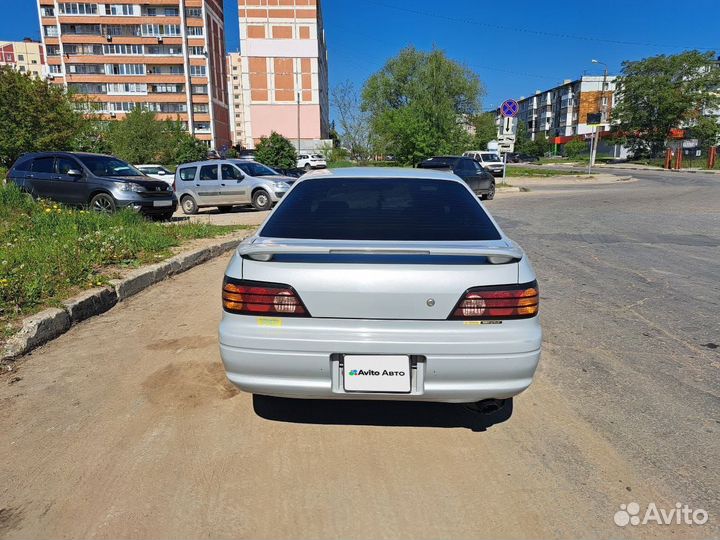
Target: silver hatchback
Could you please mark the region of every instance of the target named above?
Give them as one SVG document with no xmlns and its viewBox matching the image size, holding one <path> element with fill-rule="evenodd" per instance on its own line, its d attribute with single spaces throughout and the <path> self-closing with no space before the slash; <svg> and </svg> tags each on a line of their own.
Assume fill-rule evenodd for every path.
<svg viewBox="0 0 720 540">
<path fill-rule="evenodd" d="M 227 267 L 223 288 L 223 316 L 219 331 L 221 354 L 229 380 L 243 390 L 264 395 L 310 398 L 337 398 L 504 403 L 530 385 L 540 357 L 539 294 L 535 274 L 524 251 L 503 233 L 468 186 L 453 174 L 423 169 L 345 169 L 312 173 L 302 176 L 255 234 L 242 242 Z"/>
<path fill-rule="evenodd" d="M 189 163 L 178 166 L 175 175 L 175 186 L 180 206 L 185 214 L 196 214 L 199 208 L 208 207 L 216 207 L 222 212 L 230 211 L 233 206 L 251 204 L 256 210 L 269 210 L 273 204 L 279 201 L 290 188 L 295 179 L 281 175 L 269 167 L 253 161 L 228 159 L 226 160 L 213 160 Z"/>
</svg>

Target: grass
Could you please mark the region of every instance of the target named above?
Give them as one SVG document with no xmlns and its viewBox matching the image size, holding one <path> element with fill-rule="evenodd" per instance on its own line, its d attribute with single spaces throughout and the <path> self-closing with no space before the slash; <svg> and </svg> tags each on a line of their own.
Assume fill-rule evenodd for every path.
<svg viewBox="0 0 720 540">
<path fill-rule="evenodd" d="M 573 176 L 587 173 L 582 173 L 552 169 L 547 169 L 536 167 L 527 167 L 508 165 L 507 168 L 507 176 L 512 177 L 548 177 L 566 175 L 572 174 Z"/>
<path fill-rule="evenodd" d="M 36 201 L 21 192 L 13 185 L 0 186 L 0 336 L 11 334 L 15 322 L 21 317 L 48 307 L 56 306 L 62 300 L 81 290 L 105 284 L 123 268 L 157 262 L 173 254 L 171 249 L 188 240 L 218 236 L 242 227 L 189 223 L 167 225 L 149 221 L 137 214 L 125 211 L 110 215 L 72 209 L 47 201 Z"/>
</svg>

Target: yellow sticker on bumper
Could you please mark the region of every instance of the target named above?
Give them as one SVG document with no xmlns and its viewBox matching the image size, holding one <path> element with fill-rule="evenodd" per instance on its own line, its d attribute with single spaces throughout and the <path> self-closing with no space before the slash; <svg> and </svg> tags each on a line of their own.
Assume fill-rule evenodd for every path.
<svg viewBox="0 0 720 540">
<path fill-rule="evenodd" d="M 282 319 L 280 318 L 258 317 L 257 321 L 259 326 L 274 327 L 282 327 Z"/>
</svg>

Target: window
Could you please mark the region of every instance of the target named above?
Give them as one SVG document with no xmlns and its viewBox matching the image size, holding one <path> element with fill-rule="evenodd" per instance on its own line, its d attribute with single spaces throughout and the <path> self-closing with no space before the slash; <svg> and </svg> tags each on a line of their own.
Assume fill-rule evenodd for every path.
<svg viewBox="0 0 720 540">
<path fill-rule="evenodd" d="M 118 44 L 107 44 L 103 46 L 103 50 L 104 54 L 109 55 L 144 55 L 144 45 Z"/>
<path fill-rule="evenodd" d="M 191 85 L 191 93 L 197 95 L 205 95 L 208 93 L 208 89 L 207 85 Z"/>
<path fill-rule="evenodd" d="M 246 174 L 250 176 L 279 176 L 279 173 L 272 169 L 266 166 L 259 163 L 253 162 L 240 162 L 235 164 Z"/>
<path fill-rule="evenodd" d="M 145 64 L 105 64 L 105 73 L 108 75 L 145 75 Z"/>
<path fill-rule="evenodd" d="M 179 170 L 179 177 L 184 181 L 190 181 L 194 180 L 197 169 L 197 167 L 186 167 Z"/>
<path fill-rule="evenodd" d="M 43 26 L 44 35 L 47 37 L 57 37 L 58 35 L 58 31 L 56 25 L 51 25 L 49 26 L 45 25 L 47 26 Z"/>
<path fill-rule="evenodd" d="M 199 175 L 199 180 L 203 181 L 218 180 L 218 169 L 217 165 L 207 165 L 201 167 Z"/>
<path fill-rule="evenodd" d="M 184 86 L 180 84 L 154 84 L 150 86 L 150 91 L 154 93 L 180 93 L 184 92 Z"/>
<path fill-rule="evenodd" d="M 105 177 L 116 176 L 137 176 L 144 177 L 145 175 L 133 166 L 117 158 L 107 156 L 91 155 L 83 155 L 79 157 L 80 161 L 97 176 Z"/>
<path fill-rule="evenodd" d="M 137 6 L 126 4 L 121 4 L 115 5 L 105 4 L 105 15 L 122 16 L 128 16 L 139 15 L 139 6 Z"/>
<path fill-rule="evenodd" d="M 43 173 L 54 173 L 54 157 L 46 157 L 42 158 L 38 158 L 33 161 L 32 168 L 32 172 Z"/>
<path fill-rule="evenodd" d="M 62 73 L 61 66 L 59 65 L 50 65 L 48 66 L 49 70 L 49 73 L 54 74 L 60 74 Z"/>
<path fill-rule="evenodd" d="M 71 2 L 73 3 L 59 3 L 58 5 L 60 13 L 66 15 L 92 15 L 97 13 L 97 4 L 81 3 Z"/>
<path fill-rule="evenodd" d="M 297 184 L 270 217 L 260 233 L 263 237 L 362 240 L 405 241 L 452 241 L 499 240 L 500 235 L 472 193 L 459 183 L 440 180 L 411 178 L 405 179 L 370 179 L 314 178 Z"/>
<path fill-rule="evenodd" d="M 180 36 L 180 25 L 149 24 L 143 24 L 142 27 L 142 35 L 147 36 Z"/>
<path fill-rule="evenodd" d="M 95 45 L 89 44 L 85 45 L 81 44 L 66 44 L 64 47 L 64 51 L 66 54 L 77 55 L 103 55 L 103 49 L 101 45 Z"/>
<path fill-rule="evenodd" d="M 187 34 L 191 36 L 202 36 L 203 34 L 203 27 L 201 26 L 190 26 L 192 27 L 187 27 Z"/>
<path fill-rule="evenodd" d="M 203 56 L 204 54 L 204 50 L 202 46 L 190 46 L 189 49 L 189 54 L 193 56 Z"/>
<path fill-rule="evenodd" d="M 46 47 L 47 55 L 50 56 L 59 56 L 60 54 L 60 50 L 59 46 L 55 45 L 47 45 Z"/>
<path fill-rule="evenodd" d="M 244 177 L 242 173 L 239 169 L 232 165 L 228 164 L 221 164 L 221 178 L 224 180 L 242 180 Z"/>
<path fill-rule="evenodd" d="M 80 166 L 76 161 L 69 158 L 59 157 L 57 160 L 57 170 L 59 174 L 67 174 L 69 170 L 73 169 L 78 170 L 82 170 Z"/>
<path fill-rule="evenodd" d="M 178 55 L 182 54 L 182 45 L 146 45 L 147 54 L 152 55 Z"/>
<path fill-rule="evenodd" d="M 147 84 L 141 83 L 108 83 L 107 88 L 107 93 L 111 95 L 140 94 L 147 94 Z"/>
<path fill-rule="evenodd" d="M 43 17 L 51 17 L 55 16 L 54 8 L 45 6 L 41 8 L 41 13 Z"/>
<path fill-rule="evenodd" d="M 99 64 L 70 64 L 67 66 L 69 74 L 102 74 L 104 71 L 103 65 Z"/>
<path fill-rule="evenodd" d="M 18 61 L 20 61 L 20 62 L 24 61 L 24 55 L 20 54 L 18 56 Z"/>
<path fill-rule="evenodd" d="M 190 75 L 193 76 L 206 76 L 206 66 L 196 66 L 192 65 L 194 66 L 190 66 Z"/>
<path fill-rule="evenodd" d="M 201 18 L 202 16 L 202 9 L 200 8 L 186 8 L 186 17 L 191 18 Z"/>
<path fill-rule="evenodd" d="M 209 105 L 207 104 L 193 104 L 193 112 L 196 113 L 205 113 L 205 114 L 209 113 Z"/>
<path fill-rule="evenodd" d="M 164 15 L 167 16 L 179 16 L 179 9 L 174 7 L 166 7 L 164 10 Z"/>
</svg>

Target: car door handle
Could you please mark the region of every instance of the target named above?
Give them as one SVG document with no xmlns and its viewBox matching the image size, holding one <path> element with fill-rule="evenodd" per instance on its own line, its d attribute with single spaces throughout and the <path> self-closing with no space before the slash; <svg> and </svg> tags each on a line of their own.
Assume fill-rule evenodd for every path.
<svg viewBox="0 0 720 540">
<path fill-rule="evenodd" d="M 222 183 L 220 185 L 224 187 L 226 184 Z"/>
</svg>

